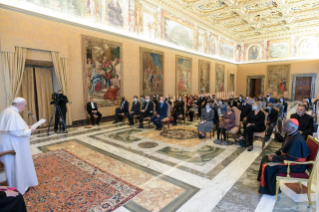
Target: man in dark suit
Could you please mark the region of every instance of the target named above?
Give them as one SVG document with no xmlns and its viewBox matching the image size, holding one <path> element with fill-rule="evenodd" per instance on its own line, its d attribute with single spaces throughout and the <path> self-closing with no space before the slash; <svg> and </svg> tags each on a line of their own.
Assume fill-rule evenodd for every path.
<svg viewBox="0 0 319 212">
<path fill-rule="evenodd" d="M 228 103 L 229 106 L 230 104 L 230 107 L 234 107 L 233 106 L 237 107 L 237 103 L 234 99 L 234 96 L 232 95 L 231 94 L 230 99 Z"/>
<path fill-rule="evenodd" d="M 274 100 L 275 99 L 271 98 L 269 91 L 267 94 L 267 98 L 266 96 L 265 100 L 267 106 L 269 102 L 270 103 L 274 104 Z"/>
<path fill-rule="evenodd" d="M 311 136 L 314 130 L 314 124 L 313 117 L 309 116 L 311 115 L 306 114 L 306 106 L 301 104 L 299 104 L 297 109 L 297 113 L 293 114 L 292 114 L 290 118 L 294 118 L 298 120 L 299 124 L 298 130 L 299 132 L 306 141 L 309 134 Z"/>
<path fill-rule="evenodd" d="M 124 113 L 124 115 L 127 115 L 129 108 L 129 104 L 125 99 L 125 97 L 122 97 L 122 101 L 120 105 L 121 106 L 117 108 L 116 107 L 114 120 L 113 124 L 117 123 L 118 121 L 118 117 L 119 113 Z"/>
<path fill-rule="evenodd" d="M 274 127 L 277 125 L 278 113 L 278 109 L 277 111 L 274 107 L 273 109 L 273 105 L 272 103 L 268 103 L 267 108 L 268 109 L 264 109 L 266 110 L 264 111 L 268 113 L 267 120 L 267 124 L 269 124 L 269 126 L 268 130 L 266 134 L 265 141 L 269 140 L 273 132 Z"/>
<path fill-rule="evenodd" d="M 240 121 L 243 121 L 244 131 L 246 128 L 247 122 L 246 124 L 247 117 L 252 110 L 252 109 L 251 105 L 250 105 L 246 103 L 246 99 L 242 99 L 241 105 L 238 106 L 238 109 L 242 111 L 241 112 Z"/>
<path fill-rule="evenodd" d="M 87 103 L 87 111 L 91 118 L 91 124 L 94 126 L 95 125 L 94 120 L 94 115 L 97 115 L 98 117 L 97 121 L 96 122 L 97 125 L 99 125 L 102 115 L 101 114 L 98 110 L 98 108 L 96 104 L 95 102 L 94 104 L 94 98 L 91 97 L 90 100 L 91 101 Z"/>
<path fill-rule="evenodd" d="M 143 128 L 143 121 L 145 117 L 151 117 L 153 116 L 154 104 L 151 100 L 150 102 L 150 97 L 148 96 L 145 97 L 145 102 L 142 107 L 142 110 L 140 112 L 140 124 L 138 128 Z"/>
<path fill-rule="evenodd" d="M 135 115 L 139 115 L 140 113 L 140 108 L 141 106 L 139 101 L 138 103 L 138 97 L 136 96 L 134 96 L 134 99 L 131 110 L 127 115 L 128 118 L 131 126 L 134 125 L 133 120 L 133 119 Z"/>
<path fill-rule="evenodd" d="M 179 96 L 179 97 L 175 104 L 174 103 L 173 114 L 174 121 L 173 125 L 176 126 L 177 124 L 177 119 L 179 115 L 183 115 L 183 118 L 185 118 L 184 115 L 185 113 L 184 108 L 184 104 L 185 104 L 182 100 L 182 96 Z"/>
<path fill-rule="evenodd" d="M 158 115 L 153 116 L 151 119 L 151 120 L 154 124 L 155 125 L 157 130 L 161 130 L 162 128 L 161 120 L 167 117 L 167 115 L 168 105 L 164 102 L 164 98 L 162 97 L 160 97 L 160 101 L 158 105 L 157 114 Z"/>
<path fill-rule="evenodd" d="M 60 117 L 59 108 L 62 114 L 62 116 L 61 118 L 63 118 L 65 125 L 66 123 L 66 115 L 67 109 L 66 104 L 69 102 L 67 97 L 64 94 L 63 96 L 62 90 L 59 90 L 57 100 L 58 98 L 58 102 L 59 110 L 57 107 L 55 114 L 55 119 L 54 130 L 56 134 L 58 127 L 59 122 L 60 123 Z M 65 128 L 63 124 L 62 125 L 62 130 L 65 131 Z M 49 103 L 51 104 L 55 104 L 55 102 L 53 101 Z"/>
<path fill-rule="evenodd" d="M 152 100 L 155 105 L 157 111 L 158 102 L 159 103 L 158 99 L 158 95 L 155 95 L 154 93 L 153 98 Z"/>
<path fill-rule="evenodd" d="M 241 106 L 242 102 L 243 98 L 244 100 L 243 95 L 239 95 L 239 97 L 237 103 L 238 109 L 240 104 Z"/>
</svg>

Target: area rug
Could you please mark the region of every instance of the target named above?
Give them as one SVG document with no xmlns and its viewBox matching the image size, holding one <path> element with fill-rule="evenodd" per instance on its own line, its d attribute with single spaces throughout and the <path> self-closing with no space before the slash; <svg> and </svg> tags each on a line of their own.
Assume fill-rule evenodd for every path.
<svg viewBox="0 0 319 212">
<path fill-rule="evenodd" d="M 112 211 L 126 203 L 143 190 L 108 173 L 85 161 L 64 149 L 37 154 L 33 156 L 34 163 L 38 177 L 39 185 L 30 189 L 24 196 L 28 211 Z"/>
</svg>

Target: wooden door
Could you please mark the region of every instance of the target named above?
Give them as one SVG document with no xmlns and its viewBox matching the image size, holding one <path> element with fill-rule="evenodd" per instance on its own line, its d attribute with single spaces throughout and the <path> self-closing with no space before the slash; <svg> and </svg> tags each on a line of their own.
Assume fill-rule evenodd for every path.
<svg viewBox="0 0 319 212">
<path fill-rule="evenodd" d="M 306 97 L 307 97 L 311 96 L 311 85 L 312 77 L 296 77 L 295 95 L 295 100 L 301 101 Z"/>
<path fill-rule="evenodd" d="M 250 79 L 250 91 L 249 95 L 250 97 L 254 97 L 256 84 L 256 79 Z"/>
<path fill-rule="evenodd" d="M 261 79 L 256 79 L 255 88 L 255 97 L 259 98 L 257 97 L 260 96 L 261 94 Z"/>
</svg>

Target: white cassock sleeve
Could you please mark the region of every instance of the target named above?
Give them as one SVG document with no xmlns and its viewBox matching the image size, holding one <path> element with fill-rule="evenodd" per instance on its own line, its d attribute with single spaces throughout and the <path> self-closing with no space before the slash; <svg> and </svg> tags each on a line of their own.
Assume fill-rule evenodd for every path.
<svg viewBox="0 0 319 212">
<path fill-rule="evenodd" d="M 29 137 L 31 134 L 31 129 L 26 129 L 24 130 L 20 130 L 8 131 L 10 135 L 17 137 Z"/>
</svg>

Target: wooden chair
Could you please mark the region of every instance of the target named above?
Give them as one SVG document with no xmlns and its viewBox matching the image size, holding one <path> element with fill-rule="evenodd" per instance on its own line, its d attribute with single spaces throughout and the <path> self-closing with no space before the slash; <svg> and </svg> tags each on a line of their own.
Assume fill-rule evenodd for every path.
<svg viewBox="0 0 319 212">
<path fill-rule="evenodd" d="M 4 165 L 0 160 L 0 185 L 6 184 L 7 185 L 8 185 L 4 169 Z M 17 153 L 13 150 L 8 151 L 2 152 L 1 151 L 0 156 L 1 158 L 2 156 L 10 154 L 14 156 Z"/>
<path fill-rule="evenodd" d="M 233 112 L 234 110 L 235 116 L 235 125 L 231 130 L 227 131 L 226 132 L 226 142 L 228 139 L 228 135 L 230 134 L 234 135 L 233 136 L 238 134 L 240 127 L 239 129 L 240 122 L 240 118 L 241 112 L 238 108 L 234 106 L 235 107 L 232 107 Z"/>
<path fill-rule="evenodd" d="M 170 123 L 171 111 L 171 107 L 168 103 L 167 106 L 168 104 L 167 111 L 167 117 L 165 117 L 165 118 L 161 120 L 163 127 L 164 129 L 165 124 L 169 126 L 167 127 L 170 128 Z"/>
<path fill-rule="evenodd" d="M 255 132 L 254 131 L 253 136 L 256 137 L 262 138 L 262 149 L 264 149 L 265 143 L 266 130 L 265 128 L 265 131 L 261 132 Z M 260 111 L 264 112 L 265 116 L 265 126 L 267 126 L 267 121 L 268 113 L 263 110 Z"/>
<path fill-rule="evenodd" d="M 121 117 L 123 122 L 125 123 L 126 115 L 125 113 L 120 113 L 118 114 L 119 118 Z M 130 109 L 129 104 L 128 102 L 128 104 L 128 110 L 130 111 L 129 107 Z"/>
<path fill-rule="evenodd" d="M 306 158 L 306 162 L 298 162 L 285 160 L 284 163 L 288 165 L 287 172 L 287 174 L 283 173 L 279 173 L 276 178 L 276 200 L 278 200 L 278 195 L 280 180 L 291 181 L 298 182 L 301 190 L 303 190 L 302 187 L 301 182 L 307 182 L 307 192 L 309 203 L 309 205 L 312 205 L 311 196 L 311 187 L 314 174 L 315 176 L 316 166 L 318 162 L 319 142 L 314 138 L 312 136 L 308 136 L 307 140 L 307 144 L 309 147 L 310 151 L 310 155 Z M 297 164 L 303 165 L 308 164 L 308 166 L 305 172 L 303 173 L 290 173 L 290 165 L 291 165 L 294 164 L 299 165 Z"/>
<path fill-rule="evenodd" d="M 133 119 L 135 124 L 138 123 L 138 122 L 140 115 L 134 115 Z M 140 102 L 140 110 L 142 110 L 142 102 Z"/>
<path fill-rule="evenodd" d="M 87 125 L 93 125 L 93 123 L 91 123 L 91 117 L 88 113 L 87 116 L 86 121 Z M 94 114 L 94 117 L 97 118 L 98 118 L 97 114 Z"/>
</svg>

